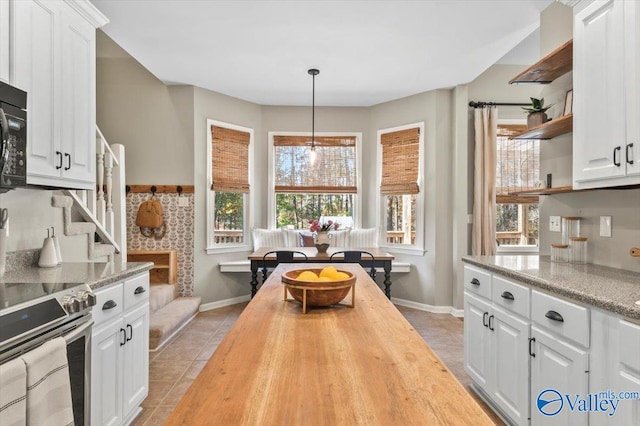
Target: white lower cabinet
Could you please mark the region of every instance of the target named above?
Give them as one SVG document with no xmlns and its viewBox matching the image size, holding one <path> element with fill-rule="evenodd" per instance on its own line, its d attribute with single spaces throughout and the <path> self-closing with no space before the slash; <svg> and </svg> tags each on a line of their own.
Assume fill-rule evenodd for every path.
<svg viewBox="0 0 640 426">
<path fill-rule="evenodd" d="M 587 351 L 576 347 L 562 339 L 549 333 L 534 325 L 532 329 L 532 341 L 533 339 L 531 362 L 531 401 L 532 425 L 588 425 L 588 413 L 580 410 L 582 401 L 587 399 L 589 366 Z"/>
<path fill-rule="evenodd" d="M 614 400 L 613 404 L 607 404 L 607 409 L 589 414 L 590 424 L 606 426 L 633 425 L 640 425 L 640 325 L 626 320 L 618 315 L 594 309 L 592 315 L 592 332 L 591 371 L 589 383 L 589 390 L 591 394 L 599 394 L 603 392 L 607 392 L 605 399 Z"/>
<path fill-rule="evenodd" d="M 91 425 L 127 425 L 141 412 L 140 405 L 148 394 L 149 307 L 148 298 L 149 274 L 145 273 L 108 287 L 96 291 L 97 303 L 93 310 L 95 323 L 92 338 Z"/>
<path fill-rule="evenodd" d="M 523 303 L 528 304 L 528 289 L 500 278 L 498 282 L 485 272 L 465 267 L 465 281 L 476 283 L 465 290 L 464 353 L 465 370 L 485 395 L 515 425 L 529 425 L 529 362 L 528 349 L 531 324 L 527 318 L 515 313 L 519 311 L 518 307 Z M 492 300 L 483 297 L 479 294 L 491 295 Z"/>
</svg>

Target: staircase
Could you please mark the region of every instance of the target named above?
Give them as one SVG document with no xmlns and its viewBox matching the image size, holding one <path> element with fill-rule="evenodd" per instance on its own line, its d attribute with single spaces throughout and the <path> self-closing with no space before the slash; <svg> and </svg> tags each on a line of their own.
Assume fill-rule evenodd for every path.
<svg viewBox="0 0 640 426">
<path fill-rule="evenodd" d="M 119 144 L 109 145 L 102 133 L 96 125 L 96 190 L 64 190 L 62 195 L 54 195 L 52 199 L 52 206 L 63 208 L 64 234 L 68 236 L 73 235 L 87 234 L 88 242 L 88 259 L 95 259 L 107 256 L 110 262 L 114 262 L 125 266 L 127 261 L 126 251 L 126 202 L 125 179 L 124 146 Z M 72 222 L 72 210 L 74 206 L 85 222 Z M 99 236 L 102 243 L 95 243 L 95 233 Z"/>
</svg>

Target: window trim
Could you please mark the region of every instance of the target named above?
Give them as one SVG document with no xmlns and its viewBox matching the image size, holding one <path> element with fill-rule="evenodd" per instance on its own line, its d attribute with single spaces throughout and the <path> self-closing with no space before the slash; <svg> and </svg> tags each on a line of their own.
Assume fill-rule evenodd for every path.
<svg viewBox="0 0 640 426">
<path fill-rule="evenodd" d="M 268 179 L 267 216 L 268 229 L 276 229 L 276 224 L 275 205 L 276 201 L 275 188 L 275 169 L 274 136 L 311 136 L 311 132 L 268 131 Z M 355 137 L 356 141 L 356 180 L 357 188 L 356 197 L 354 205 L 353 223 L 355 228 L 361 227 L 362 197 L 362 157 L 361 153 L 362 141 L 362 132 L 315 132 L 315 136 L 322 137 L 331 137 L 346 136 Z"/>
<path fill-rule="evenodd" d="M 250 251 L 252 247 L 251 236 L 251 230 L 253 226 L 253 216 L 254 194 L 255 190 L 253 183 L 254 129 L 243 126 L 215 120 L 211 119 L 207 119 L 207 153 L 206 157 L 207 183 L 206 188 L 207 192 L 206 203 L 206 254 L 213 254 Z M 216 244 L 214 241 L 214 221 L 213 212 L 215 205 L 215 191 L 211 190 L 213 180 L 211 163 L 212 149 L 212 136 L 211 129 L 213 126 L 222 127 L 249 133 L 249 146 L 248 177 L 250 188 L 249 193 L 244 195 L 243 200 L 243 243 L 234 243 Z"/>
<path fill-rule="evenodd" d="M 539 244 L 538 246 L 530 245 L 510 245 L 506 246 L 497 246 L 496 250 L 496 254 L 535 254 L 539 253 L 540 249 Z M 497 122 L 498 125 L 504 124 L 505 125 L 522 124 L 526 124 L 526 119 L 519 119 L 513 118 L 509 119 L 506 118 L 502 119 L 498 119 Z M 540 232 L 540 216 L 538 216 L 539 221 L 538 226 L 538 232 Z M 540 212 L 540 202 L 538 202 L 538 212 Z"/>
<path fill-rule="evenodd" d="M 376 204 L 378 207 L 378 213 L 376 216 L 376 225 L 379 231 L 380 248 L 388 252 L 421 256 L 426 253 L 425 244 L 425 221 L 424 217 L 426 212 L 425 203 L 425 185 L 424 181 L 425 171 L 425 123 L 424 121 L 415 123 L 377 130 L 376 146 L 377 166 Z M 416 195 L 416 236 L 415 245 L 405 244 L 390 244 L 386 242 L 386 228 L 383 224 L 386 218 L 386 207 L 382 201 L 384 197 L 380 192 L 380 188 L 382 176 L 382 153 L 381 138 L 383 134 L 405 130 L 418 127 L 419 131 L 419 142 L 418 183 L 419 191 Z"/>
</svg>

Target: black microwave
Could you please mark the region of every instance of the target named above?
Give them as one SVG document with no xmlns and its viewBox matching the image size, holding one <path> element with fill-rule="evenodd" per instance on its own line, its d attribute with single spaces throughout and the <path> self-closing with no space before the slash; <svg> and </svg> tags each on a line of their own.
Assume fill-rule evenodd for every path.
<svg viewBox="0 0 640 426">
<path fill-rule="evenodd" d="M 6 83 L 0 82 L 0 192 L 5 192 L 9 189 L 26 186 L 27 164 L 27 93 Z"/>
</svg>

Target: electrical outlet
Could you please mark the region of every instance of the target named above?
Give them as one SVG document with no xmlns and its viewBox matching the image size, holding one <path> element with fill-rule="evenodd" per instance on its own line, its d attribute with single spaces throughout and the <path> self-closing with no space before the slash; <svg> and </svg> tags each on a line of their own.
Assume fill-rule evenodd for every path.
<svg viewBox="0 0 640 426">
<path fill-rule="evenodd" d="M 189 199 L 186 197 L 179 197 L 178 200 L 178 206 L 183 207 L 188 207 L 189 205 Z"/>
<path fill-rule="evenodd" d="M 552 232 L 561 232 L 561 216 L 549 216 L 549 231 Z"/>
<path fill-rule="evenodd" d="M 609 237 L 609 239 L 612 235 L 612 216 L 600 216 L 600 236 L 603 237 Z"/>
</svg>

